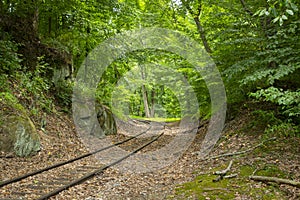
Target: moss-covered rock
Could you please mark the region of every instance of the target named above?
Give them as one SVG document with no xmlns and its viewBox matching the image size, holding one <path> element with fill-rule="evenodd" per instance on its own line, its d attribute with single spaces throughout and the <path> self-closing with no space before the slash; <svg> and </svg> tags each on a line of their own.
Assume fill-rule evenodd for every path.
<svg viewBox="0 0 300 200">
<path fill-rule="evenodd" d="M 35 127 L 33 123 L 28 116 L 24 107 L 18 103 L 16 99 L 12 95 L 7 93 L 5 94 L 2 93 L 0 96 L 0 103 L 1 107 L 0 114 L 0 151 L 7 153 L 14 153 L 18 156 L 23 157 L 35 154 L 37 152 L 40 150 L 40 139 Z"/>
</svg>

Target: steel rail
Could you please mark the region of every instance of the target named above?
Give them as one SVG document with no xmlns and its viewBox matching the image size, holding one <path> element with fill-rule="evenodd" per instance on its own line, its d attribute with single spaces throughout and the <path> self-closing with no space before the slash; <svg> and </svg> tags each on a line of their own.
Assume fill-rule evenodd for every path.
<svg viewBox="0 0 300 200">
<path fill-rule="evenodd" d="M 69 188 L 79 184 L 93 177 L 98 174 L 102 173 L 105 170 L 121 162 L 127 158 L 131 156 L 144 148 L 157 140 L 165 133 L 163 131 L 161 134 L 155 137 L 155 138 L 141 146 L 133 151 L 129 153 L 125 156 L 109 164 L 105 165 L 98 169 L 93 171 L 93 172 L 87 174 L 82 177 L 71 182 L 70 183 L 59 188 L 38 198 L 37 200 L 45 200 L 60 193 L 60 192 L 68 189 Z"/>
<path fill-rule="evenodd" d="M 128 138 L 124 140 L 111 145 L 105 147 L 94 151 L 89 153 L 87 153 L 69 160 L 58 163 L 32 172 L 12 179 L 1 182 L 0 183 L 0 188 L 4 186 L 12 183 L 17 182 L 24 179 L 34 175 L 39 174 L 46 171 L 59 167 L 73 162 L 84 158 L 95 154 L 108 149 L 124 143 L 129 141 L 137 137 L 146 133 L 151 127 L 150 126 L 147 130 L 140 133 L 134 136 Z"/>
</svg>

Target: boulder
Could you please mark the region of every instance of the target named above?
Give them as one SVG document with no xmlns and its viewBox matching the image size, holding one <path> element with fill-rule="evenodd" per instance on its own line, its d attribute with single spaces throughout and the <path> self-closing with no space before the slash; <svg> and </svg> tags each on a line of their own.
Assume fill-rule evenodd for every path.
<svg viewBox="0 0 300 200">
<path fill-rule="evenodd" d="M 90 135 L 94 136 L 98 138 L 102 138 L 106 136 L 101 128 L 99 123 L 97 119 L 97 115 L 94 109 L 95 109 L 94 103 L 90 101 L 86 101 L 80 102 L 82 101 L 73 102 L 73 117 L 75 124 L 80 132 L 81 132 L 82 136 L 89 135 Z"/>
<path fill-rule="evenodd" d="M 28 116 L 24 107 L 18 103 L 16 99 L 10 94 L 7 97 L 7 93 L 3 98 L 0 97 L 0 107 L 3 109 L 0 109 L 0 150 L 5 156 L 8 155 L 14 154 L 18 156 L 23 157 L 33 155 L 40 150 L 40 139 L 35 127 L 33 123 Z"/>
<path fill-rule="evenodd" d="M 73 115 L 75 123 L 79 129 L 80 130 L 84 130 L 85 134 L 92 135 L 98 138 L 102 138 L 108 135 L 112 134 L 116 134 L 117 130 L 117 129 L 113 114 L 108 107 L 98 103 L 95 104 L 93 101 L 78 101 L 75 103 L 73 103 Z"/>
<path fill-rule="evenodd" d="M 99 104 L 96 104 L 96 106 L 97 118 L 101 128 L 103 131 L 105 135 L 109 135 L 116 134 L 117 132 L 117 128 L 113 113 L 112 112 L 107 106 Z"/>
</svg>

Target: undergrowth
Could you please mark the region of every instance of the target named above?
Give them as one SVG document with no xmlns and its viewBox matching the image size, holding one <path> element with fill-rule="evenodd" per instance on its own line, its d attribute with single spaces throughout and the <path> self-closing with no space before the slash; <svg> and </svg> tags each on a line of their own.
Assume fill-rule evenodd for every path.
<svg viewBox="0 0 300 200">
<path fill-rule="evenodd" d="M 247 125 L 243 130 L 243 131 L 248 132 L 248 131 L 253 133 L 254 134 L 258 134 L 263 132 L 265 138 L 272 137 L 300 137 L 300 124 L 295 123 L 294 121 L 288 118 L 286 118 L 282 115 L 276 109 L 276 107 L 271 107 L 270 109 L 268 104 L 263 104 L 261 105 L 266 107 L 265 109 L 258 107 L 257 110 L 252 110 L 251 113 L 251 119 L 247 124 Z"/>
</svg>

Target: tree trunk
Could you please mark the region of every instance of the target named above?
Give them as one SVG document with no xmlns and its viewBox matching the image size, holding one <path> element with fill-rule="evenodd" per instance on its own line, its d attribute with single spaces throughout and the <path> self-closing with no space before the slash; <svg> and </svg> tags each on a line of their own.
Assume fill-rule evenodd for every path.
<svg viewBox="0 0 300 200">
<path fill-rule="evenodd" d="M 152 117 L 152 119 L 155 115 L 155 98 L 156 92 L 155 94 L 155 89 L 152 89 L 151 94 L 151 108 L 150 117 Z"/>
<path fill-rule="evenodd" d="M 195 16 L 197 17 L 194 17 L 194 20 L 197 26 L 198 33 L 199 33 L 203 44 L 205 48 L 208 53 L 212 53 L 212 51 L 208 43 L 205 32 L 200 22 L 199 16 Z"/>
<path fill-rule="evenodd" d="M 88 40 L 89 40 L 90 29 L 89 24 L 86 28 L 86 34 L 87 36 L 85 42 L 85 57 L 88 57 L 89 51 L 89 46 L 88 42 L 89 44 Z M 86 61 L 90 60 L 88 58 L 85 62 L 84 68 L 85 66 L 84 75 L 84 80 L 87 81 L 88 76 L 87 78 L 88 67 L 89 63 Z"/>
<path fill-rule="evenodd" d="M 142 93 L 144 106 L 145 116 L 148 118 L 150 118 L 149 106 L 148 99 L 148 95 L 147 90 L 144 84 L 142 86 Z M 143 67 L 141 65 L 141 74 L 142 80 L 146 80 L 146 78 Z"/>
<path fill-rule="evenodd" d="M 145 116 L 148 118 L 150 118 L 149 106 L 148 102 L 148 98 L 147 91 L 144 84 L 143 86 L 142 84 L 142 91 L 144 106 Z"/>
<path fill-rule="evenodd" d="M 212 53 L 212 51 L 208 43 L 206 35 L 204 29 L 201 24 L 200 19 L 201 14 L 202 10 L 202 2 L 203 1 L 199 0 L 199 4 L 197 8 L 197 10 L 195 13 L 189 5 L 189 2 L 186 0 L 182 0 L 183 5 L 184 5 L 190 14 L 192 15 L 197 27 L 197 30 L 199 34 L 203 44 L 205 48 L 208 53 Z"/>
<path fill-rule="evenodd" d="M 38 36 L 39 19 L 39 10 L 37 6 L 34 10 L 32 21 L 33 30 L 36 35 Z"/>
</svg>

